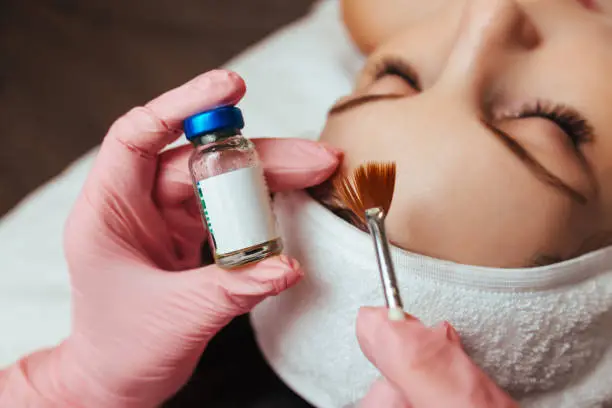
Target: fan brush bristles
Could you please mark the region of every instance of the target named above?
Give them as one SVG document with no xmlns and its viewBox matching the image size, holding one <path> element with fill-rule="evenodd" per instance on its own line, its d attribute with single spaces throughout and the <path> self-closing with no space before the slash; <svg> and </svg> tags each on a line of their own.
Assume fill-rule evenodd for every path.
<svg viewBox="0 0 612 408">
<path fill-rule="evenodd" d="M 339 197 L 354 214 L 364 223 L 366 223 L 365 214 L 366 209 L 381 207 L 386 215 L 389 210 L 393 196 L 396 176 L 396 166 L 395 162 L 367 162 L 354 170 L 352 174 L 341 177 L 334 180 L 334 187 L 337 192 Z"/>
</svg>

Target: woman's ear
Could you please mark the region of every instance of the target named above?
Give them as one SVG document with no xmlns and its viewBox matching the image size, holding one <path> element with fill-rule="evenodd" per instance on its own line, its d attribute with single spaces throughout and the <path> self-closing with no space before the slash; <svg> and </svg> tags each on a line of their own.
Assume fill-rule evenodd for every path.
<svg viewBox="0 0 612 408">
<path fill-rule="evenodd" d="M 349 34 L 356 46 L 367 56 L 375 49 L 387 38 L 400 29 L 404 20 L 403 14 L 410 9 L 410 5 L 415 0 L 341 0 L 341 11 L 343 20 Z"/>
<path fill-rule="evenodd" d="M 371 3 L 371 0 L 341 0 L 341 15 L 345 26 L 349 35 L 357 47 L 366 55 L 367 55 L 374 49 L 377 42 L 375 38 L 373 38 L 372 28 L 367 25 L 372 22 L 368 18 L 364 18 L 365 10 L 363 9 L 369 9 L 372 7 L 367 3 Z"/>
<path fill-rule="evenodd" d="M 428 14 L 447 4 L 451 4 L 459 0 L 349 0 L 341 0 L 341 11 L 343 20 L 349 34 L 356 45 L 365 55 L 369 55 L 374 49 L 391 36 L 421 19 Z"/>
</svg>

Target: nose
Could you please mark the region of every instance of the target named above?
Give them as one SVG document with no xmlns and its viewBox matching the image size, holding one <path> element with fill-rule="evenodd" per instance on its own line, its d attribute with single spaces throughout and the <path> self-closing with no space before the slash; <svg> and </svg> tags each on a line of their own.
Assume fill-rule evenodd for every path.
<svg viewBox="0 0 612 408">
<path fill-rule="evenodd" d="M 522 7 L 516 0 L 466 0 L 458 30 L 446 64 L 440 78 L 440 82 L 450 81 L 456 84 L 461 84 L 464 89 L 475 91 L 482 88 L 481 82 L 486 81 L 501 64 L 507 64 L 511 56 L 534 48 L 541 42 L 535 26 Z"/>
</svg>

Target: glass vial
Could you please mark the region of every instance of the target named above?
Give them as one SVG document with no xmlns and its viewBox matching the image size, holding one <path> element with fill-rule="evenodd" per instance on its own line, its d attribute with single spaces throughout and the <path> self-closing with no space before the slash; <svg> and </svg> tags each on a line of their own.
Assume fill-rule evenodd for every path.
<svg viewBox="0 0 612 408">
<path fill-rule="evenodd" d="M 242 136 L 241 129 L 245 126 L 241 110 L 233 106 L 227 106 L 197 114 L 185 120 L 183 124 L 186 137 L 195 147 L 189 161 L 190 170 L 195 190 L 200 200 L 203 223 L 208 228 L 211 249 L 216 263 L 223 268 L 230 269 L 240 267 L 279 254 L 282 250 L 282 244 L 271 205 L 269 192 L 265 181 L 262 164 L 252 142 Z"/>
</svg>

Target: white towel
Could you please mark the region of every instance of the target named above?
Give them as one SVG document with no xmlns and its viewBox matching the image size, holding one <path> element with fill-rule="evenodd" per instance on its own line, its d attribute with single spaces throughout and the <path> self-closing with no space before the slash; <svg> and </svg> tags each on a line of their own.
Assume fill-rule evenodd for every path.
<svg viewBox="0 0 612 408">
<path fill-rule="evenodd" d="M 406 310 L 430 325 L 447 319 L 458 330 L 469 354 L 497 383 L 508 391 L 526 407 L 567 408 L 601 407 L 604 402 L 612 402 L 612 246 L 574 260 L 551 266 L 528 269 L 500 269 L 465 266 L 420 256 L 395 248 L 392 253 Z M 299 259 L 305 271 L 305 279 L 295 287 L 266 301 L 255 309 L 252 319 L 259 345 L 271 366 L 287 384 L 315 406 L 323 408 L 341 408 L 355 403 L 361 399 L 378 375 L 360 351 L 355 336 L 355 320 L 359 306 L 384 304 L 371 237 L 336 217 L 301 191 L 277 196 L 275 206 L 287 252 Z"/>
</svg>

